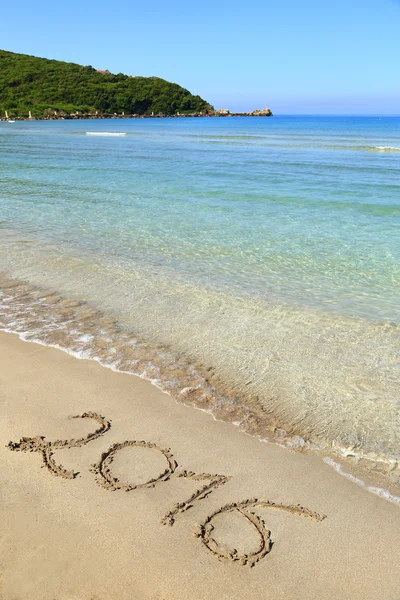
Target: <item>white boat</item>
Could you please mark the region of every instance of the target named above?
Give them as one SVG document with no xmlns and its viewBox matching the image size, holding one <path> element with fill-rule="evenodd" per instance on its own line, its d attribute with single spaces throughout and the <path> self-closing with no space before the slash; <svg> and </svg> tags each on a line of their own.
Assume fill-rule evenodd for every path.
<svg viewBox="0 0 400 600">
<path fill-rule="evenodd" d="M 6 122 L 11 123 L 15 123 L 15 120 L 10 120 L 10 119 Z"/>
</svg>

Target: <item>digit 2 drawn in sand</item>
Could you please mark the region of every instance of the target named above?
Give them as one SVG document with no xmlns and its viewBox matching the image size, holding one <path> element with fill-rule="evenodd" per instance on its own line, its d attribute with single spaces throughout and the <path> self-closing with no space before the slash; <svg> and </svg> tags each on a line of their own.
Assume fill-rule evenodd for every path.
<svg viewBox="0 0 400 600">
<path fill-rule="evenodd" d="M 53 455 L 53 450 L 74 448 L 83 446 L 102 435 L 111 428 L 111 422 L 98 414 L 93 412 L 88 412 L 68 418 L 73 419 L 95 419 L 101 426 L 93 432 L 82 438 L 66 440 L 46 441 L 43 436 L 30 437 L 24 437 L 18 442 L 9 442 L 8 447 L 11 451 L 32 452 L 37 452 L 42 455 L 43 463 L 52 474 L 68 479 L 72 479 L 76 477 L 77 473 L 67 470 L 61 465 L 57 465 L 54 460 Z"/>
<path fill-rule="evenodd" d="M 114 444 L 102 454 L 99 460 L 90 470 L 95 473 L 97 483 L 105 489 L 130 491 L 142 488 L 150 488 L 175 476 L 195 481 L 206 481 L 205 485 L 197 489 L 188 500 L 176 504 L 161 520 L 164 525 L 173 526 L 179 513 L 183 513 L 190 509 L 196 501 L 206 498 L 215 490 L 229 481 L 232 477 L 223 475 L 203 473 L 197 474 L 191 471 L 176 471 L 178 465 L 169 449 L 165 449 L 151 442 L 132 440 Z M 273 544 L 270 531 L 266 529 L 264 521 L 255 513 L 254 509 L 271 508 L 283 511 L 293 515 L 308 517 L 316 521 L 322 521 L 325 517 L 299 505 L 284 505 L 252 498 L 241 502 L 224 505 L 206 518 L 203 524 L 196 527 L 195 536 L 199 538 L 208 550 L 220 559 L 225 559 L 252 567 L 270 552 Z M 89 412 L 69 418 L 94 419 L 100 424 L 99 428 L 85 437 L 76 439 L 47 442 L 43 436 L 24 437 L 18 442 L 9 442 L 8 447 L 11 451 L 38 452 L 42 455 L 43 463 L 52 474 L 68 479 L 76 478 L 77 473 L 67 470 L 61 465 L 57 465 L 53 457 L 54 450 L 80 447 L 101 436 L 111 428 L 111 422 L 95 412 Z M 112 474 L 111 465 L 117 452 L 127 447 L 140 447 L 160 452 L 166 460 L 167 466 L 159 475 L 141 484 L 133 484 L 121 482 Z M 257 548 L 250 553 L 240 555 L 236 549 L 228 550 L 218 543 L 213 536 L 214 526 L 212 522 L 218 514 L 238 512 L 256 529 L 259 540 Z"/>
</svg>

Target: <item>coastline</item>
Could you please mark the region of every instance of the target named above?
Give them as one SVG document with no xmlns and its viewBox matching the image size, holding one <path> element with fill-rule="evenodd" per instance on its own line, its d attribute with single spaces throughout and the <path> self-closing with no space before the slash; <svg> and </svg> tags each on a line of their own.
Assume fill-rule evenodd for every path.
<svg viewBox="0 0 400 600">
<path fill-rule="evenodd" d="M 183 348 L 180 353 L 173 346 L 159 342 L 139 329 L 137 318 L 133 324 L 117 319 L 115 313 L 104 312 L 98 302 L 84 301 L 82 294 L 71 294 L 59 291 L 61 282 L 53 275 L 53 287 L 33 285 L 26 280 L 14 279 L 2 273 L 0 285 L 0 300 L 2 308 L 1 330 L 17 333 L 21 339 L 60 349 L 78 358 L 87 358 L 115 371 L 139 376 L 151 382 L 171 396 L 171 402 L 183 403 L 209 413 L 216 419 L 236 426 L 242 431 L 262 441 L 275 443 L 302 453 L 313 453 L 321 459 L 327 459 L 330 466 L 345 473 L 359 483 L 396 504 L 400 501 L 397 458 L 369 452 L 365 448 L 341 444 L 323 437 L 314 437 L 304 428 L 304 419 L 293 427 L 286 419 L 284 399 L 275 398 L 275 405 L 263 407 L 257 396 L 250 395 L 245 387 L 235 384 L 235 379 L 227 373 L 220 373 L 221 368 L 209 368 L 213 363 L 206 360 L 193 360 Z M 177 329 L 183 329 L 185 324 L 181 322 Z M 145 289 L 143 279 L 140 286 Z"/>
<path fill-rule="evenodd" d="M 174 402 L 152 384 L 137 377 L 111 371 L 92 361 L 78 360 L 58 350 L 20 341 L 15 335 L 0 332 L 0 376 L 3 393 L 2 455 L 4 525 L 2 548 L 3 593 L 5 598 L 48 600 L 70 598 L 124 600 L 135 598 L 194 599 L 243 597 L 294 600 L 317 597 L 325 600 L 350 597 L 356 599 L 394 598 L 397 591 L 400 527 L 398 508 L 345 479 L 314 455 L 296 453 L 273 444 L 264 444 L 207 414 Z M 110 422 L 110 429 L 86 445 L 54 451 L 54 462 L 81 474 L 72 480 L 49 472 L 36 452 L 12 452 L 4 446 L 25 436 L 45 436 L 47 441 L 82 438 L 99 427 L 92 421 L 68 420 L 69 416 L 94 411 Z M 121 480 L 143 485 L 166 467 L 158 449 L 170 448 L 171 473 L 153 487 L 111 492 L 100 485 L 89 469 L 111 445 L 128 440 L 144 440 L 146 446 L 122 449 L 110 467 Z M 273 504 L 253 509 L 264 522 L 273 543 L 251 569 L 229 555 L 235 547 L 240 555 L 256 553 L 259 537 L 234 507 L 230 512 L 227 506 L 253 497 Z M 206 497 L 178 513 L 173 527 L 160 524 L 164 515 L 191 495 L 199 484 L 190 481 L 190 472 L 223 475 L 228 477 Z M 211 517 L 217 546 L 193 535 L 193 529 Z M 212 516 L 223 507 L 225 512 Z"/>
<path fill-rule="evenodd" d="M 70 120 L 86 120 L 119 119 L 144 119 L 182 118 L 196 118 L 215 117 L 219 118 L 236 117 L 273 117 L 273 112 L 268 113 L 257 110 L 252 112 L 231 113 L 230 111 L 224 112 L 203 113 L 175 114 L 116 114 L 98 114 L 100 115 L 86 114 L 56 115 L 41 117 L 24 117 L 12 116 L 12 120 L 17 121 L 47 121 Z M 11 119 L 7 117 L 0 117 L 0 122 L 7 122 Z"/>
<path fill-rule="evenodd" d="M 234 425 L 243 432 L 263 442 L 277 444 L 302 453 L 312 453 L 355 481 L 396 504 L 400 505 L 400 495 L 397 458 L 371 452 L 362 447 L 346 446 L 323 437 L 314 437 L 306 432 L 305 425 L 293 427 L 285 418 L 284 397 L 280 403 L 264 408 L 257 397 L 248 393 L 245 387 L 235 384 L 235 379 L 228 374 L 219 373 L 220 369 L 210 368 L 210 362 L 192 359 L 188 353 L 159 342 L 146 335 L 136 326 L 117 320 L 115 314 L 102 311 L 98 302 L 84 301 L 80 295 L 60 293 L 53 288 L 38 286 L 2 273 L 0 279 L 0 302 L 2 310 L 0 321 L 0 331 L 15 333 L 23 340 L 62 350 L 77 358 L 90 359 L 114 371 L 141 377 L 171 396 L 171 400 L 191 406 L 211 414 L 216 419 Z M 57 285 L 61 283 L 54 278 L 53 282 Z"/>
</svg>

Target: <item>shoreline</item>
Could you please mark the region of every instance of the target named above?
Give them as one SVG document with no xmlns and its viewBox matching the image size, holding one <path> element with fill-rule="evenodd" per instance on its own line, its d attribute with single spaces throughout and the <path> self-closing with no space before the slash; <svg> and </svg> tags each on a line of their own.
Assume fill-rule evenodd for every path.
<svg viewBox="0 0 400 600">
<path fill-rule="evenodd" d="M 74 295 L 66 295 L 43 287 L 33 286 L 26 281 L 3 276 L 1 287 L 3 314 L 0 331 L 15 333 L 23 340 L 58 349 L 80 359 L 90 359 L 115 372 L 137 376 L 149 381 L 171 397 L 175 402 L 193 407 L 212 415 L 214 419 L 227 423 L 259 441 L 280 445 L 300 453 L 312 454 L 328 461 L 331 466 L 356 482 L 396 504 L 400 504 L 400 491 L 396 475 L 397 459 L 368 453 L 360 448 L 350 448 L 331 443 L 323 439 L 309 439 L 299 430 L 292 431 L 271 411 L 263 417 L 255 404 L 237 396 L 232 382 L 226 381 L 216 372 L 200 361 L 193 361 L 169 347 L 144 338 L 137 332 L 122 327 L 113 316 Z"/>
<path fill-rule="evenodd" d="M 4 391 L 1 453 L 5 536 L 1 544 L 4 597 L 19 600 L 66 600 L 73 597 L 81 600 L 184 599 L 234 598 L 302 600 L 307 598 L 371 600 L 396 597 L 400 525 L 398 508 L 340 476 L 316 456 L 291 452 L 274 444 L 264 444 L 221 421 L 215 421 L 207 414 L 176 403 L 146 380 L 105 369 L 94 361 L 78 360 L 53 348 L 27 344 L 8 333 L 0 332 L 0 381 Z M 52 463 L 43 467 L 39 452 L 4 446 L 27 436 L 44 436 Z M 112 494 L 102 466 L 112 448 L 115 455 L 108 467 L 119 483 Z M 63 469 L 74 474 L 72 480 L 51 468 L 62 463 Z M 175 516 L 172 526 L 161 524 L 171 513 Z M 202 485 L 211 485 L 208 495 L 201 496 Z M 72 415 L 85 417 L 69 420 Z"/>
<path fill-rule="evenodd" d="M 325 450 L 298 436 L 291 436 L 285 431 L 280 429 L 280 437 L 274 437 L 272 431 L 265 431 L 265 437 L 249 432 L 241 428 L 241 424 L 222 417 L 216 417 L 210 409 L 185 401 L 185 397 L 178 398 L 153 379 L 145 374 L 120 370 L 116 367 L 105 363 L 96 356 L 90 358 L 68 348 L 57 344 L 49 344 L 37 338 L 29 337 L 29 332 L 22 332 L 0 328 L 0 334 L 16 335 L 21 342 L 30 343 L 60 351 L 78 360 L 92 361 L 99 364 L 102 368 L 109 369 L 115 373 L 137 377 L 157 388 L 162 393 L 171 398 L 176 404 L 200 411 L 212 417 L 214 421 L 228 424 L 238 429 L 242 433 L 264 444 L 272 444 L 292 452 L 300 454 L 307 454 L 318 458 L 335 470 L 341 477 L 345 477 L 355 485 L 360 486 L 368 492 L 375 495 L 388 502 L 400 507 L 400 496 L 394 494 L 384 487 L 385 480 L 376 479 L 377 474 L 369 472 L 364 468 L 360 468 L 356 463 L 351 464 L 348 459 L 354 456 L 359 460 L 376 463 L 376 459 L 361 454 L 357 455 L 348 454 L 344 448 Z M 397 461 L 393 458 L 392 463 L 397 465 Z M 383 460 L 381 464 L 387 464 Z"/>
</svg>

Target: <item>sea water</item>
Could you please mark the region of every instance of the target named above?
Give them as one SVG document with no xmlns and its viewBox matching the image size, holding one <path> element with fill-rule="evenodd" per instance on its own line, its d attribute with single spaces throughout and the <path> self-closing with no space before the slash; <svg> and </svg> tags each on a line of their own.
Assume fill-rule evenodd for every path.
<svg viewBox="0 0 400 600">
<path fill-rule="evenodd" d="M 369 459 L 395 473 L 400 449 L 400 117 L 277 117 L 267 118 L 139 119 L 0 123 L 0 328 L 98 360 L 112 368 L 144 375 L 181 400 L 212 412 L 217 417 L 237 423 L 248 433 Z"/>
</svg>

